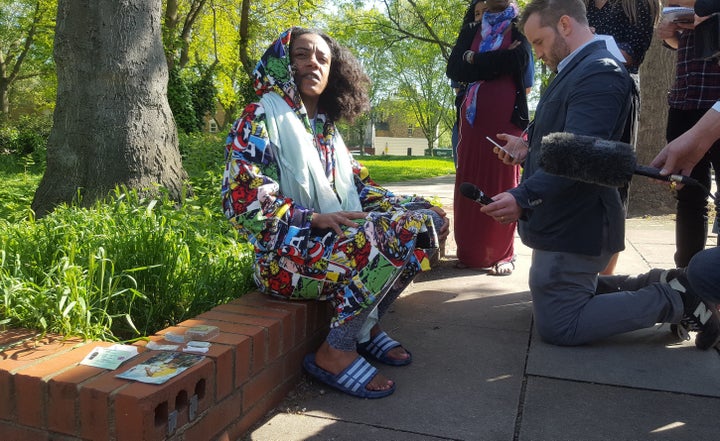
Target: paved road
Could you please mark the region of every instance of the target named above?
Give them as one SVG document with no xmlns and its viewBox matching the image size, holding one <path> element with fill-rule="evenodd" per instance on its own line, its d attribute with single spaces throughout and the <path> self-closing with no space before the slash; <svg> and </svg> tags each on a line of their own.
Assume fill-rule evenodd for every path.
<svg viewBox="0 0 720 441">
<path fill-rule="evenodd" d="M 371 440 L 375 441 L 498 440 L 720 440 L 720 355 L 717 350 L 699 352 L 691 342 L 676 342 L 665 325 L 629 333 L 583 347 L 554 347 L 541 342 L 534 331 L 527 280 L 530 251 L 517 240 L 517 270 L 509 277 L 492 277 L 479 271 L 455 269 L 455 244 L 449 240 L 445 256 L 434 270 L 421 275 L 397 302 L 383 322 L 384 328 L 413 352 L 414 362 L 405 368 L 378 367 L 397 382 L 398 389 L 392 396 L 379 400 L 364 400 L 345 396 L 310 380 L 304 381 L 280 409 L 247 435 L 247 440 Z M 674 248 L 674 227 L 670 218 L 629 219 L 627 223 L 627 249 L 621 254 L 618 271 L 632 274 L 646 271 L 652 267 L 671 267 Z M 436 196 L 451 208 L 453 176 L 389 186 L 397 192 Z"/>
</svg>

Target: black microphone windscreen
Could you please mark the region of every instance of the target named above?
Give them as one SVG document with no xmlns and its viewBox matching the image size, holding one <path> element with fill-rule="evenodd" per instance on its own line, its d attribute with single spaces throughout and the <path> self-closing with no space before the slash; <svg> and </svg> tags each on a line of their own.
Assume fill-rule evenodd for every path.
<svg viewBox="0 0 720 441">
<path fill-rule="evenodd" d="M 620 142 L 608 141 L 592 137 L 563 132 L 549 134 L 542 138 L 539 164 L 546 172 L 584 182 L 612 187 L 621 187 L 631 180 L 636 166 L 636 157 L 631 145 Z"/>
<path fill-rule="evenodd" d="M 479 194 L 479 189 L 474 185 L 468 182 L 464 182 L 460 185 L 459 189 L 462 195 L 466 197 L 474 200 L 478 198 Z"/>
</svg>

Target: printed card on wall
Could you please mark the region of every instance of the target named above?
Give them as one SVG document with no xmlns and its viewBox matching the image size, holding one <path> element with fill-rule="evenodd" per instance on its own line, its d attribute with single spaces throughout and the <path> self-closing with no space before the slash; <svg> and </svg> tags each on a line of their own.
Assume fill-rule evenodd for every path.
<svg viewBox="0 0 720 441">
<path fill-rule="evenodd" d="M 121 378 L 153 384 L 162 384 L 203 360 L 206 356 L 185 353 L 171 352 L 161 352 L 142 363 L 122 373 L 115 376 Z"/>
</svg>

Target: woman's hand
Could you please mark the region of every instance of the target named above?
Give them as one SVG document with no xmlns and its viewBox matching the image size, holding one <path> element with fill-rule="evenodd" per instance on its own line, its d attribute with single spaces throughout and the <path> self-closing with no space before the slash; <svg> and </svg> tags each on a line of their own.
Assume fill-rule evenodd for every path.
<svg viewBox="0 0 720 441">
<path fill-rule="evenodd" d="M 429 209 L 435 212 L 442 217 L 443 221 L 443 225 L 439 229 L 437 232 L 438 240 L 441 242 L 447 238 L 449 234 L 450 229 L 449 228 L 449 220 L 445 211 L 440 207 L 435 206 L 431 206 Z"/>
<path fill-rule="evenodd" d="M 366 217 L 366 213 L 354 211 L 340 211 L 342 212 L 324 213 L 314 213 L 311 222 L 311 227 L 319 229 L 331 229 L 340 236 L 342 233 L 341 225 L 348 227 L 355 228 L 359 226 L 353 219 L 361 219 Z"/>
</svg>

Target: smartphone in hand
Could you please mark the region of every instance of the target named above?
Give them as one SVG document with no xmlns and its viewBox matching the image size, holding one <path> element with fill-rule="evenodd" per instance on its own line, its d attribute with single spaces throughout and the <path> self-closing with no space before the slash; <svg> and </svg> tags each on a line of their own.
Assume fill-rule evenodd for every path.
<svg viewBox="0 0 720 441">
<path fill-rule="evenodd" d="M 490 137 L 486 136 L 486 139 L 492 143 L 494 145 L 504 152 L 512 158 L 514 159 L 514 155 L 502 146 L 492 139 Z"/>
</svg>

